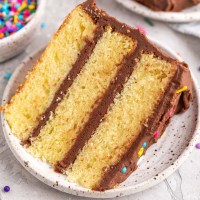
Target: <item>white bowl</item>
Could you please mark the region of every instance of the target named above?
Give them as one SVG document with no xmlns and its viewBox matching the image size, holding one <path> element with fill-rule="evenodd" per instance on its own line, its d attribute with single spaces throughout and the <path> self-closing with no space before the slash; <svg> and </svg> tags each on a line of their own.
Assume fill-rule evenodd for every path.
<svg viewBox="0 0 200 200">
<path fill-rule="evenodd" d="M 15 56 L 23 51 L 33 39 L 34 37 L 34 33 L 35 33 L 37 28 L 39 27 L 42 16 L 43 13 L 45 8 L 45 4 L 46 0 L 39 0 L 38 2 L 38 6 L 36 12 L 31 20 L 26 24 L 24 28 L 23 28 L 17 32 L 5 38 L 1 39 L 0 40 L 0 62 L 2 62 L 7 60 Z"/>
</svg>

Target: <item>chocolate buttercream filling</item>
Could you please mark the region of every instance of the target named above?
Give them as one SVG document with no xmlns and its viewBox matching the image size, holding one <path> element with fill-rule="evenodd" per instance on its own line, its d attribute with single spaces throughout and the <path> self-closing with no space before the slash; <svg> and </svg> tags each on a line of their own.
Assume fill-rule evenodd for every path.
<svg viewBox="0 0 200 200">
<path fill-rule="evenodd" d="M 80 72 L 89 58 L 93 51 L 95 47 L 97 42 L 102 36 L 104 31 L 103 27 L 99 26 L 98 26 L 95 31 L 94 33 L 94 37 L 92 41 L 86 38 L 85 37 L 85 42 L 86 42 L 85 46 L 80 53 L 77 60 L 76 61 L 72 67 L 72 68 L 61 84 L 59 88 L 56 92 L 54 97 L 50 105 L 46 110 L 40 117 L 40 118 L 39 122 L 37 126 L 32 132 L 27 140 L 21 142 L 25 145 L 30 145 L 32 140 L 39 135 L 41 130 L 46 124 L 50 117 L 52 113 L 54 113 L 58 105 L 63 99 L 69 89 L 73 83 L 73 82 Z"/>
<path fill-rule="evenodd" d="M 58 171 L 62 172 L 62 170 L 68 168 L 70 164 L 74 162 L 80 150 L 84 147 L 85 143 L 89 140 L 91 136 L 97 128 L 101 122 L 102 119 L 107 112 L 110 106 L 113 102 L 116 95 L 122 91 L 123 87 L 123 86 L 126 81 L 130 76 L 132 74 L 133 68 L 132 62 L 135 62 L 136 54 L 131 53 L 123 59 L 122 63 L 122 67 L 118 70 L 117 74 L 113 82 L 112 81 L 109 87 L 103 96 L 98 106 L 94 109 L 90 115 L 88 122 L 87 122 L 82 130 L 78 135 L 76 139 L 75 143 L 65 156 L 62 161 L 59 161 L 55 167 L 57 172 Z"/>
</svg>

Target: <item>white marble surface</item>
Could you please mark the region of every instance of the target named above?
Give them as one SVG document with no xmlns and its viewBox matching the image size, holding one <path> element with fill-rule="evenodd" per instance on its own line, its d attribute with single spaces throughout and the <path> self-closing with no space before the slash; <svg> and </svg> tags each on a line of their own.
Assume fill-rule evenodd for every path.
<svg viewBox="0 0 200 200">
<path fill-rule="evenodd" d="M 83 198 L 65 194 L 49 187 L 39 181 L 31 175 L 20 165 L 11 152 L 8 147 L 3 136 L 2 130 L 0 127 L 0 200 L 35 200 L 39 199 L 48 200 L 79 200 Z M 155 26 L 151 27 L 145 22 L 142 17 L 136 15 L 118 5 L 114 0 L 97 0 L 99 4 L 111 14 L 115 16 L 119 19 L 133 26 L 134 25 L 139 24 L 145 27 L 148 32 L 148 35 L 167 45 L 180 54 L 189 65 L 200 84 L 200 40 L 196 38 L 179 34 L 173 31 L 165 24 L 158 22 L 154 22 Z M 128 197 L 117 198 L 123 200 L 151 200 L 200 200 L 200 150 L 194 149 L 194 151 L 183 165 L 176 172 L 163 182 L 154 187 L 147 190 Z M 56 30 L 66 14 L 77 4 L 82 0 L 48 0 L 47 11 L 45 14 L 44 19 L 47 25 L 45 29 L 40 29 L 37 34 L 37 38 L 32 43 L 26 50 L 25 52 L 9 61 L 0 64 L 0 101 L 7 81 L 4 77 L 6 72 L 12 72 L 23 60 L 27 55 L 48 42 L 52 34 Z M 5 193 L 1 190 L 5 185 L 9 185 L 11 189 L 10 193 Z"/>
</svg>

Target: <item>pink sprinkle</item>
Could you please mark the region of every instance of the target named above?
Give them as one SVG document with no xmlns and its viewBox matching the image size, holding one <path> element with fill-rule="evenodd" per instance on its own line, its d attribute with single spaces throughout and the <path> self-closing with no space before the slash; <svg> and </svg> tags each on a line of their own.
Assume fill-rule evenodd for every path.
<svg viewBox="0 0 200 200">
<path fill-rule="evenodd" d="M 200 143 L 197 143 L 196 146 L 197 149 L 200 149 Z"/>
<path fill-rule="evenodd" d="M 136 25 L 136 27 L 142 34 L 146 35 L 147 33 L 147 32 L 144 27 L 143 27 L 140 25 Z"/>
<path fill-rule="evenodd" d="M 7 21 L 6 24 L 6 26 L 11 26 L 12 25 L 11 21 Z"/>
<path fill-rule="evenodd" d="M 156 131 L 153 136 L 155 137 L 153 138 L 157 138 L 159 136 L 159 132 L 157 131 Z"/>
<path fill-rule="evenodd" d="M 24 11 L 23 15 L 26 17 L 30 16 L 30 12 L 28 11 Z"/>
<path fill-rule="evenodd" d="M 4 27 L 2 28 L 0 28 L 0 33 L 2 33 L 6 32 L 6 29 L 8 28 Z"/>
<path fill-rule="evenodd" d="M 172 107 L 169 112 L 169 116 L 172 117 L 174 113 L 174 108 Z"/>
<path fill-rule="evenodd" d="M 10 11 L 9 14 L 10 16 L 14 16 L 14 12 L 12 11 Z"/>
<path fill-rule="evenodd" d="M 15 13 L 17 11 L 16 8 L 12 7 L 11 10 L 11 12 Z"/>
</svg>

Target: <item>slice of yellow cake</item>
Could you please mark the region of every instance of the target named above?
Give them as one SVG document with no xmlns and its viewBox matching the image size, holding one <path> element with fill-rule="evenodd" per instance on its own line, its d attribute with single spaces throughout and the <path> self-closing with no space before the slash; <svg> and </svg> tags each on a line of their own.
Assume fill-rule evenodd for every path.
<svg viewBox="0 0 200 200">
<path fill-rule="evenodd" d="M 20 139 L 25 148 L 33 155 L 49 163 L 59 172 L 66 174 L 68 180 L 80 184 L 84 187 L 100 191 L 112 188 L 126 179 L 137 167 L 137 163 L 140 157 L 145 154 L 146 150 L 161 137 L 171 118 L 174 114 L 188 109 L 192 95 L 192 82 L 190 73 L 187 65 L 174 59 L 163 53 L 138 31 L 116 20 L 97 7 L 93 0 L 89 0 L 78 6 L 71 12 L 53 38 L 33 69 L 27 76 L 24 83 L 4 108 L 4 114 L 13 134 Z"/>
</svg>

